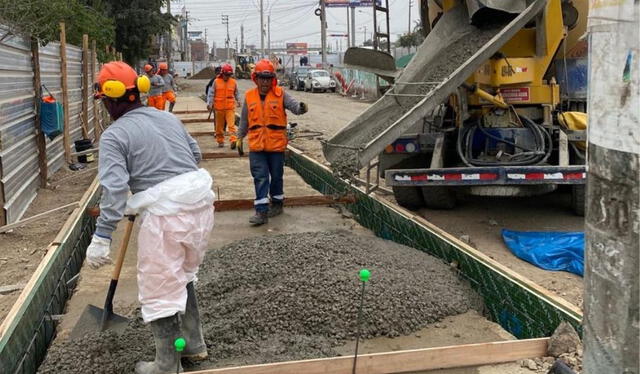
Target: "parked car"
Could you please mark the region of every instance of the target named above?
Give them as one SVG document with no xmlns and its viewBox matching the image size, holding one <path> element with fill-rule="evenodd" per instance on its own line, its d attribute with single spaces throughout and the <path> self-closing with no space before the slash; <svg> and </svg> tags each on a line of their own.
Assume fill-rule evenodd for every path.
<svg viewBox="0 0 640 374">
<path fill-rule="evenodd" d="M 313 92 L 320 91 L 325 92 L 329 89 L 332 93 L 336 91 L 336 82 L 326 70 L 310 70 L 307 74 L 304 87 L 305 91 L 309 91 Z"/>
<path fill-rule="evenodd" d="M 309 66 L 298 66 L 296 70 L 291 73 L 289 79 L 289 89 L 294 89 L 298 91 L 300 90 L 304 90 L 304 82 L 308 72 L 313 68 Z"/>
</svg>

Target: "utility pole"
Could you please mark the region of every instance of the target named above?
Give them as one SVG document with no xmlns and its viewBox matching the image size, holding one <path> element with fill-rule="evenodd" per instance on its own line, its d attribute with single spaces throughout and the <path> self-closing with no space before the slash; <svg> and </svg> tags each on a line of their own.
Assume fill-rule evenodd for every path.
<svg viewBox="0 0 640 374">
<path fill-rule="evenodd" d="M 168 68 L 171 72 L 172 68 L 172 47 L 173 49 L 172 40 L 172 26 L 173 25 L 169 24 L 169 29 L 168 29 L 166 53 Z M 171 15 L 171 0 L 167 0 L 167 13 L 170 17 Z"/>
<path fill-rule="evenodd" d="M 244 48 L 245 50 L 244 43 L 244 27 L 242 23 L 241 25 L 241 37 L 240 52 L 243 53 L 244 53 Z"/>
<path fill-rule="evenodd" d="M 261 44 L 261 50 L 262 56 L 260 57 L 264 58 L 265 54 L 264 32 L 264 6 L 263 1 L 265 0 L 260 0 L 260 24 Z"/>
<path fill-rule="evenodd" d="M 586 189 L 584 303 L 584 374 L 617 373 L 639 373 L 640 361 L 639 279 L 640 257 L 640 115 L 640 43 L 638 37 L 640 26 L 640 2 L 632 0 L 612 2 L 590 2 L 588 32 L 589 47 L 588 140 L 588 173 Z"/>
<path fill-rule="evenodd" d="M 355 10 L 356 10 L 355 6 L 352 6 L 351 9 L 351 31 L 350 35 L 351 39 L 351 45 L 354 47 L 356 47 L 356 38 L 355 19 Z"/>
<path fill-rule="evenodd" d="M 409 0 L 408 21 L 408 34 L 411 34 L 412 30 L 411 29 L 411 13 L 413 2 L 413 0 Z"/>
<path fill-rule="evenodd" d="M 269 11 L 267 26 L 267 39 L 268 51 L 268 55 L 267 53 L 268 59 L 271 55 L 271 48 L 270 29 L 270 13 Z"/>
<path fill-rule="evenodd" d="M 327 55 L 326 44 L 327 40 L 326 29 L 326 13 L 325 0 L 320 0 L 321 8 L 321 40 L 322 66 L 323 70 L 326 66 L 327 60 L 326 53 Z"/>
<path fill-rule="evenodd" d="M 227 32 L 225 41 L 226 53 L 226 60 L 230 60 L 230 46 L 229 27 L 229 16 L 227 15 L 222 15 L 222 24 L 226 25 Z"/>
<path fill-rule="evenodd" d="M 346 7 L 347 11 L 347 19 L 346 17 L 347 23 L 347 34 L 346 32 L 347 38 L 347 48 L 349 48 L 351 43 L 351 36 L 350 31 L 351 33 L 350 22 L 350 12 L 349 7 Z"/>
<path fill-rule="evenodd" d="M 363 46 L 365 45 L 367 36 L 367 27 L 366 25 L 362 27 L 364 27 L 364 33 Z"/>
</svg>

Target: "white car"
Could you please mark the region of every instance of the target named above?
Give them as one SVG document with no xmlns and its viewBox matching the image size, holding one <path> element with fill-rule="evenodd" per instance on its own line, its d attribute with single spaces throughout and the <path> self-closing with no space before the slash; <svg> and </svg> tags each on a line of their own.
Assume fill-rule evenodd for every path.
<svg viewBox="0 0 640 374">
<path fill-rule="evenodd" d="M 336 81 L 332 79 L 331 75 L 325 70 L 310 70 L 307 74 L 305 82 L 304 90 L 313 92 L 320 91 L 325 92 L 329 89 L 332 93 L 336 91 Z"/>
</svg>

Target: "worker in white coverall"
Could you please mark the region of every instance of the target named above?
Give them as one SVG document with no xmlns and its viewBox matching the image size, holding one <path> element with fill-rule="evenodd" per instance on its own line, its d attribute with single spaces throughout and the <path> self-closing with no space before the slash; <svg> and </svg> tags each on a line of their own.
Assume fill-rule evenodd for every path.
<svg viewBox="0 0 640 374">
<path fill-rule="evenodd" d="M 88 265 L 95 269 L 110 262 L 111 235 L 124 214 L 138 213 L 141 222 L 138 239 L 137 279 L 143 320 L 150 325 L 155 340 L 156 352 L 155 361 L 136 363 L 136 373 L 143 374 L 175 373 L 180 364 L 173 345 L 176 338 L 185 337 L 187 344 L 182 356 L 197 360 L 207 358 L 207 352 L 202 333 L 195 291 L 193 283 L 203 258 L 208 236 L 213 227 L 214 219 L 212 179 L 207 171 L 196 166 L 201 159 L 200 149 L 183 125 L 173 114 L 141 105 L 139 94 L 150 86 L 148 78 L 138 76 L 130 66 L 122 62 L 111 62 L 104 65 L 98 76 L 99 91 L 96 95 L 101 98 L 114 122 L 105 130 L 100 139 L 99 177 L 102 188 L 100 211 L 96 229 L 86 255 Z M 129 190 L 134 194 L 127 201 Z"/>
</svg>

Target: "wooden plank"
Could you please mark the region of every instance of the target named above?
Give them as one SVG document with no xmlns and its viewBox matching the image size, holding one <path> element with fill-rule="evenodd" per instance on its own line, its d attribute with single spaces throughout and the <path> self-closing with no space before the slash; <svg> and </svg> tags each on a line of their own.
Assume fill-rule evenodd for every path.
<svg viewBox="0 0 640 374">
<path fill-rule="evenodd" d="M 237 152 L 204 152 L 206 153 L 202 153 L 202 159 L 204 160 L 208 160 L 226 158 L 234 158 L 247 157 L 248 153 L 247 154 L 246 152 L 244 156 L 240 156 Z"/>
<path fill-rule="evenodd" d="M 355 197 L 351 196 L 347 196 L 335 199 L 333 197 L 320 195 L 314 195 L 310 196 L 301 196 L 287 197 L 284 202 L 284 207 L 310 206 L 327 205 L 342 203 L 351 203 L 355 202 Z M 223 211 L 242 210 L 249 210 L 254 208 L 254 199 L 233 199 L 231 200 L 218 200 L 214 202 L 215 209 L 219 212 Z"/>
<path fill-rule="evenodd" d="M 521 359 L 540 357 L 546 355 L 549 338 L 519 340 L 472 344 L 401 351 L 358 355 L 356 374 L 370 374 L 403 373 L 439 369 L 456 368 L 512 362 Z M 205 370 L 190 372 L 192 374 L 301 374 L 352 374 L 354 356 L 343 356 L 330 358 L 295 361 Z"/>
<path fill-rule="evenodd" d="M 345 196 L 338 198 L 334 198 L 330 196 L 318 195 L 313 195 L 309 196 L 301 196 L 287 197 L 284 202 L 284 207 L 312 206 L 354 203 L 357 199 L 353 196 Z M 214 207 L 217 212 L 225 211 L 244 210 L 249 210 L 254 208 L 254 199 L 230 199 L 228 200 L 218 200 L 214 201 Z M 97 207 L 89 207 L 86 210 L 89 215 L 93 217 L 99 216 L 101 210 Z"/>
<path fill-rule="evenodd" d="M 211 122 L 211 120 L 206 118 L 193 118 L 191 119 L 181 119 L 182 123 L 186 124 L 193 123 L 206 123 Z"/>
<path fill-rule="evenodd" d="M 45 188 L 47 184 L 48 171 L 45 136 L 40 127 L 40 111 L 42 92 L 42 88 L 40 72 L 39 46 L 37 38 L 31 38 L 31 43 L 32 63 L 34 75 L 34 93 L 35 115 L 34 125 L 36 136 L 36 141 L 38 152 L 38 159 L 40 182 L 40 188 Z"/>
<path fill-rule="evenodd" d="M 93 110 L 94 118 L 93 122 L 95 142 L 99 142 L 100 137 L 101 133 L 101 129 L 99 120 L 98 103 L 97 101 L 94 101 L 93 106 Z M 91 75 L 91 83 L 95 82 L 95 78 L 97 63 L 97 56 L 96 41 L 95 39 L 91 41 L 91 69 L 90 67 Z"/>
<path fill-rule="evenodd" d="M 215 131 L 192 131 L 194 132 L 189 132 L 190 136 L 194 137 L 203 136 L 213 136 L 215 135 Z"/>
<path fill-rule="evenodd" d="M 69 114 L 70 110 L 68 92 L 67 65 L 66 46 L 66 37 L 65 22 L 60 22 L 60 56 L 61 62 L 60 66 L 62 95 L 63 99 L 64 124 L 63 135 L 63 142 L 65 158 L 68 164 L 72 164 L 71 151 L 70 121 Z"/>
<path fill-rule="evenodd" d="M 177 115 L 178 114 L 195 114 L 208 113 L 208 110 L 204 109 L 206 110 L 186 110 L 174 111 L 173 113 Z"/>
<path fill-rule="evenodd" d="M 81 112 L 82 120 L 82 129 L 83 139 L 88 139 L 89 137 L 88 131 L 89 121 L 89 104 L 88 100 L 89 80 L 89 39 L 87 34 L 83 34 L 82 43 L 82 91 L 82 114 Z"/>
<path fill-rule="evenodd" d="M 395 204 L 372 195 L 372 197 L 382 204 L 408 219 L 412 220 L 441 239 L 450 243 L 450 244 L 489 268 L 508 279 L 524 288 L 531 293 L 549 303 L 555 307 L 574 317 L 575 322 L 581 323 L 582 317 L 582 311 L 576 306 L 562 298 L 550 292 L 541 286 L 488 256 L 428 221 L 425 218 Z M 314 163 L 329 173 L 333 171 L 328 167 L 319 163 L 291 145 L 288 145 L 287 150 Z M 364 194 L 365 192 L 362 188 L 342 180 L 347 183 L 354 189 L 359 191 Z"/>
<path fill-rule="evenodd" d="M 32 222 L 39 220 L 47 216 L 52 213 L 58 212 L 73 207 L 77 207 L 79 204 L 79 202 L 75 202 L 73 203 L 67 204 L 47 211 L 42 213 L 37 214 L 30 217 L 14 223 L 0 227 L 0 233 L 8 231 L 26 224 Z"/>
</svg>

